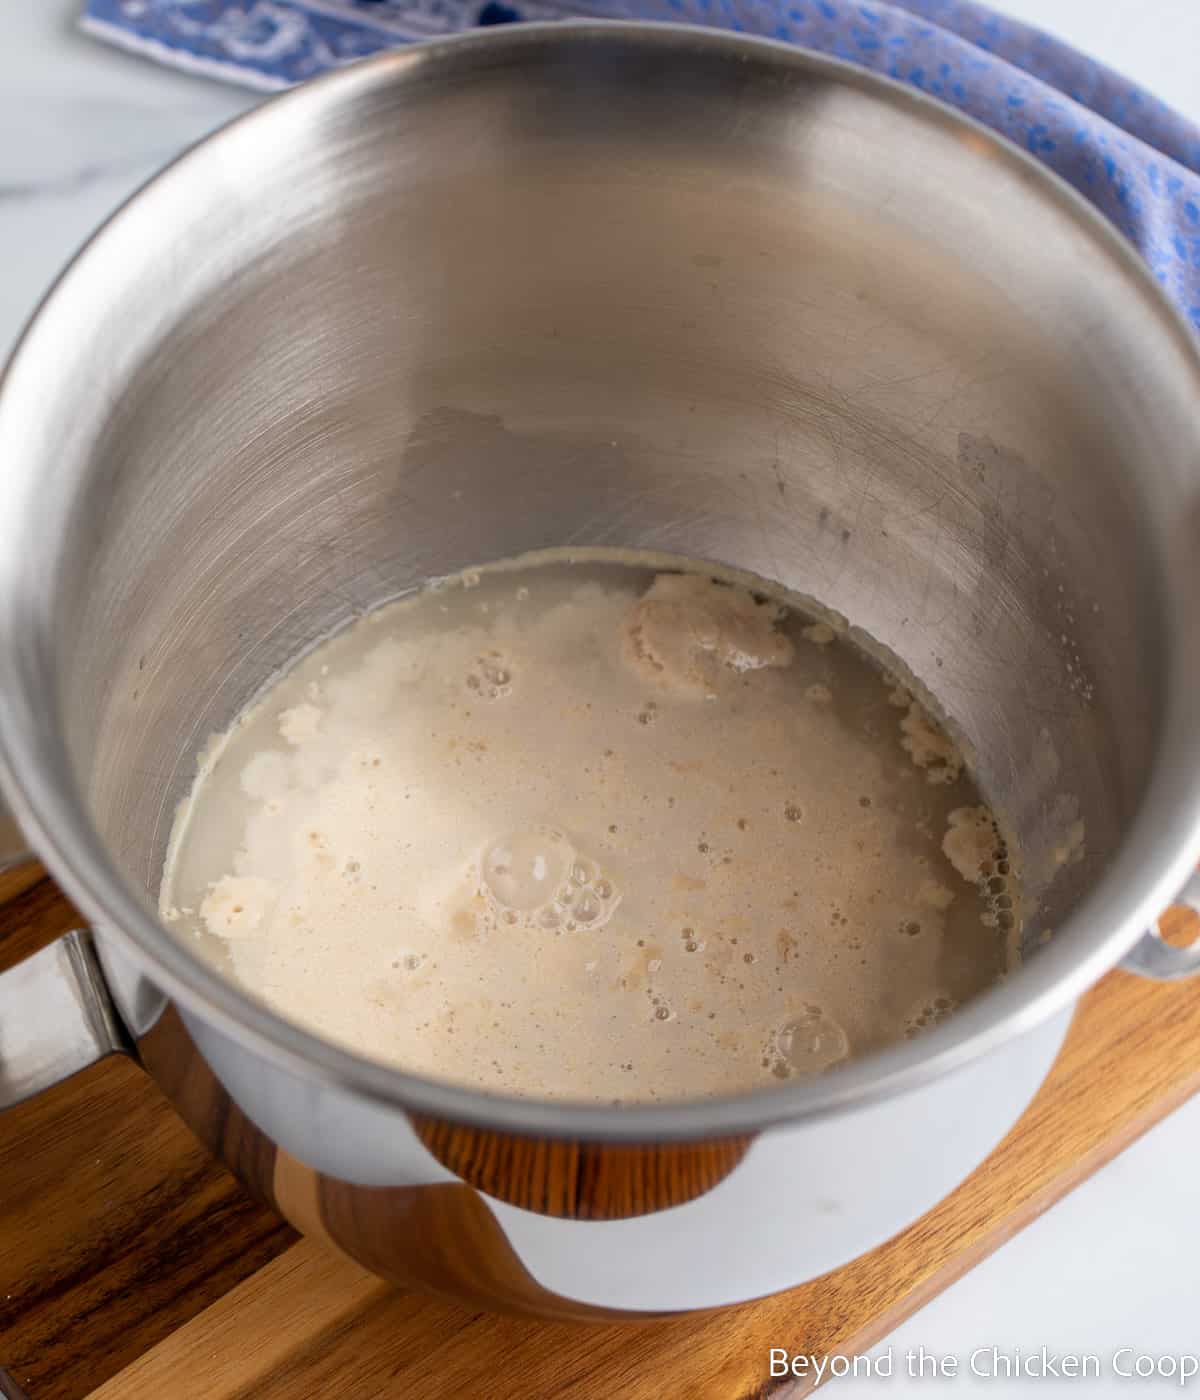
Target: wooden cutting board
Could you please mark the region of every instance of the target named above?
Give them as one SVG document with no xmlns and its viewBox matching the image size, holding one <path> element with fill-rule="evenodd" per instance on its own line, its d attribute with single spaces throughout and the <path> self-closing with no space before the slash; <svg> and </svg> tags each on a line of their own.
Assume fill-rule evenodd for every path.
<svg viewBox="0 0 1200 1400">
<path fill-rule="evenodd" d="M 130 1064 L 110 1060 L 6 1116 L 0 1126 L 0 1365 L 31 1400 L 290 1400 L 310 1396 L 449 1398 L 480 1393 L 494 1400 L 536 1400 L 551 1395 L 615 1400 L 645 1397 L 793 1397 L 806 1393 L 808 1382 L 770 1380 L 769 1348 L 817 1354 L 862 1352 L 1200 1088 L 1200 990 L 1186 984 L 1151 984 L 1117 972 L 1084 999 L 1058 1064 L 1018 1126 L 966 1183 L 911 1228 L 841 1270 L 775 1298 L 711 1314 L 636 1325 L 549 1324 L 484 1314 L 391 1288 L 295 1234 L 252 1200 L 196 1143 L 148 1078 Z M 63 897 L 37 873 L 0 880 L 0 966 L 10 965 L 79 921 Z M 1167 931 L 1174 941 L 1186 935 L 1181 915 Z"/>
</svg>

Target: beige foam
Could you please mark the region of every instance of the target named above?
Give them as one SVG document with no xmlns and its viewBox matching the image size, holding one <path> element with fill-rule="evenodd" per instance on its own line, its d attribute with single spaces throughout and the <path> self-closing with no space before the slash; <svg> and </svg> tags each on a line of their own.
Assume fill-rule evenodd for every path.
<svg viewBox="0 0 1200 1400">
<path fill-rule="evenodd" d="M 961 774 L 965 760 L 952 739 L 933 721 L 921 705 L 910 700 L 908 710 L 901 722 L 902 746 L 911 757 L 914 764 L 925 771 L 927 781 L 932 784 L 946 784 L 954 782 Z"/>
<path fill-rule="evenodd" d="M 792 642 L 775 627 L 784 609 L 775 601 L 758 602 L 747 590 L 719 585 L 703 575 L 665 574 L 656 578 L 649 589 L 629 610 L 622 627 L 624 659 L 641 679 L 680 694 L 713 698 L 718 690 L 732 687 L 736 676 L 753 670 L 789 665 L 795 651 Z"/>
<path fill-rule="evenodd" d="M 308 655 L 206 756 L 192 800 L 180 811 L 161 897 L 171 928 L 285 1016 L 372 1057 L 429 1075 L 525 1095 L 625 1101 L 738 1091 L 823 1068 L 903 1035 L 984 986 L 1004 968 L 1004 944 L 985 896 L 960 876 L 973 857 L 957 849 L 980 824 L 953 815 L 986 809 L 933 721 L 905 694 L 907 731 L 888 702 L 896 684 L 829 626 L 705 577 L 591 563 L 483 571 L 377 613 Z M 948 775 L 936 786 L 917 781 L 901 739 L 936 734 L 935 761 Z M 538 840 L 548 831 L 562 836 L 541 867 Z"/>
</svg>

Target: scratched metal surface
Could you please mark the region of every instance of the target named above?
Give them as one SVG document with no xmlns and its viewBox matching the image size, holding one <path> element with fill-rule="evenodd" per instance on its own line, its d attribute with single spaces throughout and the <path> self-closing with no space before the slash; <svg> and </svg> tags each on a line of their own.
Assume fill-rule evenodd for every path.
<svg viewBox="0 0 1200 1400">
<path fill-rule="evenodd" d="M 538 116 L 554 74 L 513 93 L 498 76 L 423 112 L 384 92 L 368 138 L 337 128 L 255 202 L 268 215 L 247 218 L 241 204 L 203 210 L 170 320 L 143 337 L 135 378 L 112 407 L 97 448 L 113 471 L 76 518 L 102 545 L 74 646 L 106 633 L 123 639 L 117 672 L 97 653 L 93 682 L 66 696 L 78 752 L 95 751 L 92 790 L 140 882 L 154 883 L 172 810 L 197 748 L 279 666 L 327 629 L 428 576 L 536 547 L 615 544 L 709 557 L 763 573 L 834 608 L 894 651 L 927 684 L 976 749 L 983 775 L 1031 846 L 1064 791 L 1087 817 L 1087 855 L 1074 877 L 1091 882 L 1141 791 L 1159 692 L 1159 617 L 1145 568 L 1122 459 L 1141 447 L 1117 418 L 1121 370 L 1102 351 L 1122 331 L 1104 311 L 1107 268 L 1087 268 L 1070 230 L 1050 224 L 1019 176 L 947 137 L 927 139 L 915 165 L 877 107 L 848 88 L 747 96 L 751 81 L 725 70 L 695 73 L 705 107 L 628 85 L 601 132 L 580 88 L 550 129 Z M 161 290 L 150 281 L 131 295 L 141 309 Z M 262 128 L 241 141 L 250 160 Z M 1123 569 L 1098 567 L 1118 551 Z"/>
<path fill-rule="evenodd" d="M 937 697 L 976 749 L 984 778 L 1032 845 L 1062 791 L 1087 815 L 1087 856 L 1074 875 L 1091 881 L 1141 790 L 1159 679 L 1155 599 L 1097 562 L 1118 548 L 1136 575 L 1138 543 L 1119 455 L 1134 445 L 1109 432 L 1083 340 L 1104 341 L 1102 289 L 1059 274 L 1077 249 L 1055 228 L 1039 260 L 1016 268 L 1011 225 L 1029 219 L 1028 243 L 1047 236 L 1009 172 L 977 162 L 956 141 L 929 142 L 919 171 L 898 167 L 875 108 L 847 90 L 735 109 L 714 101 L 699 133 L 694 109 L 635 93 L 598 143 L 589 106 L 549 132 L 536 120 L 541 93 L 483 89 L 461 92 L 419 137 L 402 111 L 369 144 L 344 131 L 345 163 L 325 148 L 272 195 L 285 209 L 224 231 L 253 273 L 223 282 L 218 256 L 188 268 L 194 306 L 144 350 L 139 373 L 103 429 L 102 455 L 119 467 L 98 521 L 108 538 L 79 637 L 122 635 L 124 666 L 91 704 L 71 695 L 77 746 L 97 749 L 93 785 L 143 882 L 154 882 L 172 809 L 198 744 L 314 636 L 426 577 L 534 547 L 615 544 L 709 557 L 757 571 L 821 600 L 896 652 Z M 971 187 L 989 174 L 997 186 L 981 212 Z M 994 227 L 998 204 L 1011 206 L 1003 239 Z M 722 74 L 729 105 L 743 87 Z M 593 143 L 581 161 L 571 137 Z"/>
</svg>

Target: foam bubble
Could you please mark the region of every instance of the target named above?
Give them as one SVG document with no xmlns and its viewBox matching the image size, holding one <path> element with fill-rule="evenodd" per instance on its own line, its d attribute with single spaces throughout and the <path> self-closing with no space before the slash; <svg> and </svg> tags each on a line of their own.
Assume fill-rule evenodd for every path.
<svg viewBox="0 0 1200 1400">
<path fill-rule="evenodd" d="M 835 1019 L 818 1006 L 810 1004 L 798 1015 L 789 1020 L 776 1034 L 774 1048 L 787 1074 L 805 1074 L 819 1072 L 845 1058 L 849 1052 L 849 1043 L 845 1032 Z"/>
<path fill-rule="evenodd" d="M 493 699 L 502 698 L 512 693 L 513 674 L 510 666 L 504 659 L 500 652 L 493 650 L 477 658 L 479 684 L 477 688 L 485 698 Z"/>
<path fill-rule="evenodd" d="M 574 861 L 575 852 L 571 843 L 561 831 L 547 825 L 516 832 L 495 840 L 483 854 L 480 872 L 483 886 L 499 906 L 520 913 L 534 912 L 553 902 L 562 888 Z"/>
<path fill-rule="evenodd" d="M 581 925 L 590 925 L 603 914 L 600 903 L 592 894 L 585 892 L 579 899 L 573 911 L 575 921 Z"/>
<path fill-rule="evenodd" d="M 906 1038 L 911 1038 L 939 1023 L 947 1018 L 957 1009 L 958 1001 L 944 992 L 931 997 L 910 1013 L 906 1023 L 905 1034 Z"/>
<path fill-rule="evenodd" d="M 557 826 L 541 825 L 496 840 L 486 849 L 479 865 L 479 885 L 492 907 L 492 920 L 498 915 L 507 927 L 523 923 L 528 927 L 554 932 L 594 932 L 607 924 L 622 900 L 611 874 L 595 860 L 578 852 L 570 839 Z"/>
</svg>

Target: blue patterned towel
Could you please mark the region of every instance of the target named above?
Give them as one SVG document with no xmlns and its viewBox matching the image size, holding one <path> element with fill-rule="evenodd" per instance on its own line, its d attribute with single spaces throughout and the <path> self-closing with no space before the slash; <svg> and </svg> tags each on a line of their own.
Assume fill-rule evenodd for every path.
<svg viewBox="0 0 1200 1400">
<path fill-rule="evenodd" d="M 867 4 L 854 0 L 87 0 L 81 23 L 89 33 L 179 67 L 262 88 L 281 88 L 382 49 L 484 25 L 526 20 L 585 18 L 667 20 L 717 27 L 791 42 L 906 82 L 965 112 L 1026 149 L 1078 189 L 1134 242 L 1193 327 L 1200 333 L 1200 131 L 1148 92 L 1038 30 L 1000 16 L 971 0 L 898 0 Z"/>
</svg>

